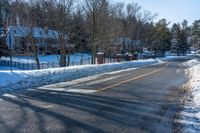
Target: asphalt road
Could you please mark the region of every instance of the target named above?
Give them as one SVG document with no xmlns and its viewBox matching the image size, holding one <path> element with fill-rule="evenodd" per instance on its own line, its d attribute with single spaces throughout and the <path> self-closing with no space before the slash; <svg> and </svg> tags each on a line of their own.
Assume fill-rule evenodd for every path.
<svg viewBox="0 0 200 133">
<path fill-rule="evenodd" d="M 179 101 L 182 95 L 180 88 L 187 80 L 184 74 L 184 69 L 182 65 L 183 60 L 178 60 L 169 62 L 122 72 L 103 75 L 87 81 L 81 81 L 69 82 L 45 86 L 39 88 L 26 90 L 22 91 L 14 92 L 0 96 L 0 133 L 80 133 L 168 133 L 173 132 L 173 121 Z M 81 90 L 81 93 L 75 92 Z"/>
</svg>

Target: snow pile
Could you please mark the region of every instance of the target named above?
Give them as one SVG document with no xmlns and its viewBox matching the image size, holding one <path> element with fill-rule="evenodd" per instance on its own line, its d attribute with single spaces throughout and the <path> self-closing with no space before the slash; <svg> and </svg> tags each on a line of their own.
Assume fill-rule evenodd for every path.
<svg viewBox="0 0 200 133">
<path fill-rule="evenodd" d="M 33 87 L 36 87 L 48 84 L 50 84 L 77 79 L 84 77 L 91 76 L 108 72 L 125 69 L 138 67 L 142 66 L 147 65 L 158 63 L 158 60 L 150 59 L 146 60 L 142 60 L 132 61 L 128 62 L 114 63 L 99 65 L 92 65 L 74 66 L 62 68 L 46 69 L 42 70 L 24 71 L 18 71 L 18 70 L 11 73 L 10 71 L 0 71 L 0 87 L 1 91 L 7 90 L 22 89 Z"/>
<path fill-rule="evenodd" d="M 178 120 L 178 124 L 179 122 L 182 126 L 182 130 L 185 132 L 191 132 L 193 133 L 200 132 L 200 62 L 196 60 L 191 60 L 184 64 L 188 69 L 187 68 L 187 73 L 189 76 L 190 81 L 188 83 L 190 90 L 191 88 L 189 96 L 187 97 L 182 110 L 180 114 L 180 120 Z"/>
<path fill-rule="evenodd" d="M 184 64 L 185 67 L 193 69 L 192 67 L 194 66 L 199 67 L 195 65 L 199 65 L 200 63 L 198 60 L 192 59 L 194 60 L 191 60 L 185 63 Z M 191 70 L 187 71 L 187 72 L 191 72 L 189 71 Z"/>
</svg>

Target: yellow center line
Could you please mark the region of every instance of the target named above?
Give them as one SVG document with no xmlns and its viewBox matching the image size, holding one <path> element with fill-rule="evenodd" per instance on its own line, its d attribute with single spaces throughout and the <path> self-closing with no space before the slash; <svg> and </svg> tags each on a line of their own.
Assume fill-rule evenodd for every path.
<svg viewBox="0 0 200 133">
<path fill-rule="evenodd" d="M 172 63 L 167 63 L 164 67 L 161 68 L 156 70 L 149 73 L 144 74 L 130 79 L 122 81 L 118 83 L 110 85 L 106 87 L 100 89 L 95 92 L 100 92 L 106 90 L 120 85 L 125 83 L 139 79 L 150 75 L 158 72 L 168 67 L 169 64 L 170 64 Z"/>
</svg>

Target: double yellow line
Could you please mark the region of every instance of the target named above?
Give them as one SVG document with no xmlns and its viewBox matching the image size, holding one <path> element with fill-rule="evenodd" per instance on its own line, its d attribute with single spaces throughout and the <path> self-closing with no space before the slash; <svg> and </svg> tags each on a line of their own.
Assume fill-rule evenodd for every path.
<svg viewBox="0 0 200 133">
<path fill-rule="evenodd" d="M 119 82 L 115 84 L 113 84 L 103 88 L 97 90 L 96 92 L 100 92 L 106 90 L 120 85 L 125 83 L 139 79 L 150 75 L 158 72 L 168 67 L 169 64 L 172 64 L 170 63 L 165 63 L 167 64 L 163 67 L 154 71 L 141 75 L 130 79 Z"/>
</svg>

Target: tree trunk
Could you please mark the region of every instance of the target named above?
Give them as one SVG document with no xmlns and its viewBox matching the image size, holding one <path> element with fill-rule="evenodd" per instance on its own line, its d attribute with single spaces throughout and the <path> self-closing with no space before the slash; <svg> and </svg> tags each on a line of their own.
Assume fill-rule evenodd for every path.
<svg viewBox="0 0 200 133">
<path fill-rule="evenodd" d="M 180 54 L 178 49 L 177 52 L 177 56 L 181 55 Z"/>
<path fill-rule="evenodd" d="M 71 49 L 69 45 L 68 52 L 67 65 L 68 66 L 70 66 L 70 59 Z"/>
<path fill-rule="evenodd" d="M 38 56 L 38 49 L 36 45 L 35 46 L 35 41 L 33 37 L 31 37 L 32 42 L 32 46 L 34 54 L 35 64 L 36 62 L 37 69 L 40 69 L 40 62 Z"/>
<path fill-rule="evenodd" d="M 37 69 L 40 69 L 40 64 L 38 56 L 38 52 L 37 47 L 35 53 L 34 51 L 35 55 L 35 58 Z"/>
<path fill-rule="evenodd" d="M 155 53 L 154 54 L 156 58 L 157 56 L 157 49 L 155 49 Z"/>
<path fill-rule="evenodd" d="M 95 64 L 95 54 L 96 56 L 95 52 L 96 54 L 95 45 L 95 36 L 96 28 L 95 30 L 96 26 L 96 20 L 95 13 L 94 9 L 95 11 L 94 3 L 93 1 L 93 6 L 92 19 L 93 20 L 92 27 L 92 51 L 91 64 Z"/>
<path fill-rule="evenodd" d="M 66 56 L 65 43 L 64 45 L 65 41 L 64 43 L 64 38 L 61 38 L 60 41 L 60 67 L 66 67 Z"/>
</svg>

